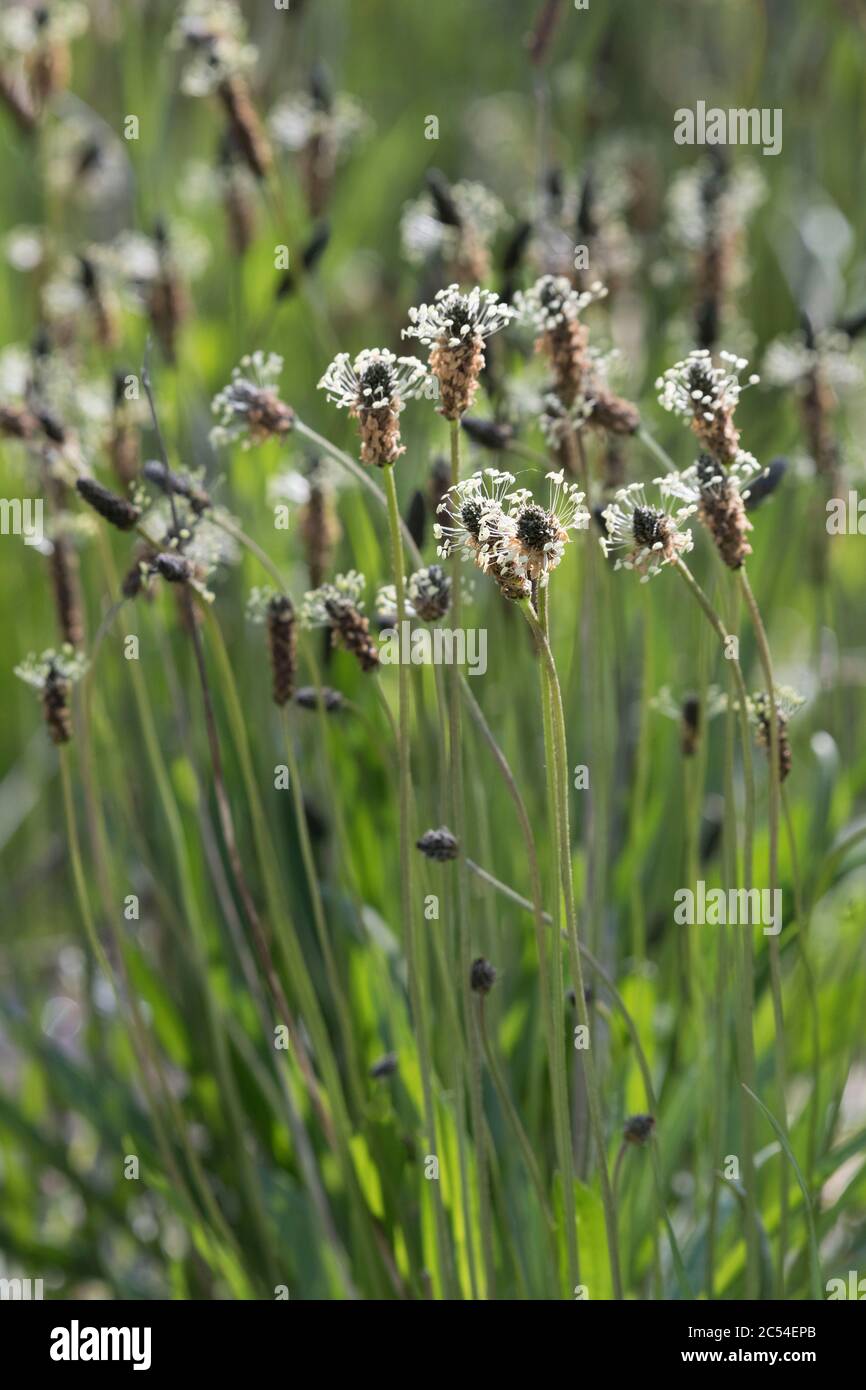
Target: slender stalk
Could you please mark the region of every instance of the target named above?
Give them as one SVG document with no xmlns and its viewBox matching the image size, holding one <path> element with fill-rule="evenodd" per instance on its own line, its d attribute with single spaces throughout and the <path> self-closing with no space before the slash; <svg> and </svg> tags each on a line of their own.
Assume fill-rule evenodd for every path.
<svg viewBox="0 0 866 1390">
<path fill-rule="evenodd" d="M 751 616 L 767 691 L 770 726 L 769 770 L 769 888 L 772 902 L 778 882 L 778 857 L 780 794 L 780 733 L 772 657 L 764 624 L 744 565 L 739 571 L 740 585 Z M 769 938 L 770 976 L 776 1038 L 775 1051 L 779 1097 L 778 1116 L 779 1122 L 787 1138 L 787 1067 L 779 942 L 777 935 Z M 790 1171 L 783 1153 L 781 1157 L 779 1238 L 777 1280 L 778 1297 L 783 1299 L 788 1236 Z"/>
<path fill-rule="evenodd" d="M 812 1017 L 812 1069 L 813 1083 L 810 1104 L 806 1174 L 807 1185 L 812 1192 L 813 1187 L 820 1117 L 820 1072 L 821 1058 L 820 1035 L 820 1013 L 815 981 L 808 950 L 808 913 L 803 894 L 796 840 L 787 790 L 783 783 L 781 787 L 782 806 L 788 840 L 797 924 L 797 942 L 805 976 Z"/>
<path fill-rule="evenodd" d="M 751 736 L 748 720 L 748 698 L 741 667 L 729 634 L 717 611 L 683 560 L 678 557 L 674 566 L 718 636 L 732 673 L 737 695 L 737 708 L 740 731 L 745 789 L 743 872 L 744 886 L 748 891 L 752 885 L 755 812 L 754 779 Z M 754 1124 L 747 1106 L 741 1108 L 742 1116 L 746 1203 L 747 1297 L 757 1297 L 759 1282 L 759 1232 L 757 1212 L 756 1174 L 754 1163 Z M 741 1069 L 744 1078 L 754 1077 L 753 1010 L 753 957 L 752 928 L 748 924 L 744 930 L 742 968 L 738 993 L 739 1007 L 738 1015 Z"/>
<path fill-rule="evenodd" d="M 560 1143 L 564 1217 L 569 1265 L 569 1277 L 572 1288 L 580 1283 L 580 1260 L 573 1178 L 575 1165 L 574 1149 L 577 1136 L 573 1130 L 569 1107 L 567 1055 L 565 1049 L 566 1030 L 565 1019 L 565 989 L 562 951 L 558 944 L 561 935 L 568 941 L 567 932 L 559 931 L 563 901 L 560 821 L 561 805 L 558 782 L 559 768 L 555 757 L 549 677 L 547 667 L 541 662 L 540 677 L 542 704 L 542 723 L 547 774 L 546 783 L 549 822 L 554 828 L 554 924 L 557 930 L 551 957 L 550 985 L 552 1024 L 554 1040 L 560 1040 L 553 1053 L 556 1089 L 563 1096 L 563 1110 L 561 1120 L 565 1127 Z M 543 588 L 539 594 L 541 628 L 547 634 L 547 591 Z"/>
<path fill-rule="evenodd" d="M 554 1224 L 538 1163 L 529 1140 L 510 1095 L 490 1038 L 487 1024 L 484 998 L 479 996 L 477 1008 L 480 1034 L 489 1070 L 507 1121 L 513 1132 L 537 1196 L 550 1235 L 554 1229 Z M 555 1245 L 552 1251 L 555 1259 Z"/>
<path fill-rule="evenodd" d="M 330 940 L 307 820 L 300 770 L 286 708 L 281 708 L 281 719 L 296 826 L 312 909 L 314 923 L 325 968 L 325 973 L 334 1003 L 341 1033 L 347 1074 L 354 1102 L 359 1111 L 363 1104 L 360 1080 L 355 1062 L 351 1017 Z"/>
<path fill-rule="evenodd" d="M 589 1022 L 584 990 L 576 909 L 572 873 L 568 805 L 568 764 L 564 714 L 556 664 L 545 632 L 531 606 L 527 603 L 520 605 L 537 638 L 548 676 L 553 745 L 555 787 L 559 807 L 558 830 L 561 873 L 578 1020 L 589 1036 Z M 590 1046 L 582 1054 L 590 1121 L 597 1153 L 614 1298 L 619 1300 L 623 1297 L 619 1260 L 616 1214 L 608 1166 L 598 1079 Z"/>
<path fill-rule="evenodd" d="M 77 903 L 91 951 L 119 1002 L 122 996 L 116 975 L 97 933 L 83 865 L 67 750 L 61 749 L 59 758 L 67 839 Z M 166 1137 L 159 1109 L 156 1103 L 144 1058 L 155 1059 L 133 992 L 129 991 L 132 1027 L 137 1046 L 134 1050 L 139 1063 L 139 1070 L 148 1099 L 161 1154 L 179 1197 L 192 1211 L 193 1203 L 187 1192 L 186 1183 L 175 1161 Z M 214 1199 L 209 1186 L 198 1169 L 199 1185 L 207 1212 L 228 1247 L 239 1257 L 238 1247 Z M 181 1122 L 180 1130 L 182 1139 L 186 1140 L 186 1131 Z M 222 1264 L 217 1253 L 215 1263 Z"/>
<path fill-rule="evenodd" d="M 603 982 L 626 1023 L 641 1071 L 650 1113 L 655 1113 L 657 1104 L 651 1073 L 635 1022 L 612 977 L 586 944 L 581 941 L 580 950 L 582 957 Z M 467 859 L 467 866 L 480 880 L 511 901 L 529 912 L 535 912 L 534 904 L 473 861 Z M 547 926 L 554 926 L 554 920 L 550 913 L 543 912 L 542 919 Z M 567 941 L 567 932 L 561 931 L 561 938 Z"/>
<path fill-rule="evenodd" d="M 398 663 L 399 714 L 398 725 L 399 809 L 399 846 L 402 919 L 408 971 L 410 1002 L 415 1025 L 422 1082 L 426 1136 L 432 1153 L 437 1153 L 437 1132 L 425 997 L 425 971 L 423 967 L 423 951 L 417 940 L 415 929 L 415 908 L 412 889 L 411 782 L 409 670 L 402 660 Z M 389 522 L 392 567 L 394 577 L 398 625 L 401 631 L 406 617 L 405 574 L 398 502 L 392 464 L 384 467 Z M 451 1264 L 444 1209 L 438 1182 L 434 1189 L 438 1254 L 443 1291 L 448 1298 L 451 1285 Z"/>
<path fill-rule="evenodd" d="M 564 1016 L 561 995 L 561 963 L 558 973 L 560 981 L 560 1004 L 557 1012 L 552 995 L 549 962 L 544 928 L 554 920 L 543 910 L 541 881 L 536 845 L 529 814 L 511 768 L 465 679 L 461 677 L 463 692 L 471 716 L 489 747 L 515 807 L 526 853 L 530 879 L 531 902 L 508 890 L 467 858 L 466 867 L 501 891 L 513 894 L 513 900 L 532 911 L 537 945 L 543 1018 L 548 1050 L 548 1069 L 554 1121 L 554 1139 L 557 1159 L 563 1184 L 572 1169 L 569 1110 L 564 1057 L 565 1041 Z M 567 1247 L 569 1255 L 569 1286 L 572 1290 L 579 1281 L 579 1272 L 576 1228 L 572 1225 L 567 1228 Z M 558 947 L 554 944 L 554 955 L 562 958 Z"/>
</svg>

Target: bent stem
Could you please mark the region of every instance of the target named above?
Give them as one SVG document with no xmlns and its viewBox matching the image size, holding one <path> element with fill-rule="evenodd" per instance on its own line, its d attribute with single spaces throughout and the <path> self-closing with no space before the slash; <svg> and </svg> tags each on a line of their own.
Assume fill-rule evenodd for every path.
<svg viewBox="0 0 866 1390">
<path fill-rule="evenodd" d="M 411 813 L 412 797 L 411 776 L 409 671 L 404 661 L 398 663 L 399 714 L 398 721 L 399 813 L 399 847 L 402 913 L 411 1009 L 416 1031 L 423 1092 L 424 1122 L 431 1153 L 437 1153 L 436 1122 L 426 1010 L 426 998 L 422 972 L 423 954 L 416 939 L 412 886 Z M 392 463 L 384 468 L 398 623 L 401 629 L 406 617 L 404 562 L 398 503 Z M 449 1250 L 444 1209 L 438 1184 L 434 1184 L 434 1203 L 440 1276 L 445 1297 L 449 1296 L 451 1283 Z"/>
<path fill-rule="evenodd" d="M 552 740 L 554 794 L 557 806 L 557 825 L 561 884 L 564 901 L 577 1015 L 581 1025 L 589 1038 L 589 1025 L 580 955 L 580 945 L 572 873 L 568 805 L 568 764 L 564 714 L 557 668 L 546 632 L 532 606 L 526 601 L 521 608 L 536 638 L 546 672 Z M 619 1260 L 616 1211 L 607 1160 L 599 1085 L 591 1048 L 586 1048 L 582 1057 L 591 1129 L 596 1147 L 614 1298 L 621 1300 L 623 1296 Z M 541 589 L 538 596 L 545 602 L 545 590 Z"/>
</svg>

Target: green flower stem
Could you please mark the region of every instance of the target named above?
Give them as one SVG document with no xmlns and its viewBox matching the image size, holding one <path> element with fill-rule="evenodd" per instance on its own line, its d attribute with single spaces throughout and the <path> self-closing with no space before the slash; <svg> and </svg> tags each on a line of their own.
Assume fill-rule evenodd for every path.
<svg viewBox="0 0 866 1390">
<path fill-rule="evenodd" d="M 555 754 L 549 676 L 546 666 L 542 661 L 540 671 L 543 733 L 547 774 L 546 783 L 549 822 L 554 828 L 554 921 L 556 937 L 551 955 L 550 985 L 552 1028 L 554 1043 L 552 1058 L 555 1069 L 554 1090 L 560 1097 L 559 1123 L 565 1127 L 559 1142 L 558 1160 L 561 1168 L 564 1216 L 571 1288 L 580 1283 L 580 1261 L 574 1186 L 574 1137 L 570 1118 L 567 1057 L 565 1050 L 566 1029 L 565 1020 L 565 989 L 562 951 L 558 944 L 561 936 L 568 940 L 568 934 L 560 930 L 563 896 L 562 884 L 564 872 L 561 855 L 561 800 L 558 782 L 559 770 Z M 546 589 L 539 590 L 540 626 L 546 637 L 548 616 Z"/>
<path fill-rule="evenodd" d="M 637 432 L 637 437 L 662 465 L 668 472 L 677 472 L 677 465 L 668 453 L 648 431 L 642 425 Z"/>
<path fill-rule="evenodd" d="M 146 753 L 156 785 L 168 843 L 174 856 L 184 918 L 190 928 L 195 962 L 222 1094 L 226 1099 L 233 1145 L 242 1175 L 242 1184 L 251 1212 L 258 1213 L 257 1224 L 261 1226 L 261 1199 L 251 1160 L 241 1137 L 242 1113 L 230 1062 L 220 1010 L 213 994 L 208 976 L 208 945 L 204 922 L 199 908 L 187 839 L 159 741 L 147 688 L 138 661 L 127 662 Z M 187 1136 L 181 1112 L 168 1087 L 167 1097 L 180 1132 L 185 1156 L 210 1215 L 226 1238 L 228 1228 L 213 1198 L 198 1156 Z M 111 591 L 116 594 L 119 586 L 109 548 L 104 546 L 102 552 Z M 113 612 L 118 613 L 120 605 L 115 605 Z M 143 533 L 151 546 L 151 538 Z"/>
<path fill-rule="evenodd" d="M 678 558 L 674 565 L 719 638 L 723 652 L 730 665 L 736 690 L 745 788 L 743 867 L 744 888 L 752 887 L 755 813 L 754 779 L 751 734 L 748 719 L 748 697 L 739 660 L 729 653 L 729 634 L 717 611 L 683 560 Z M 757 1212 L 756 1172 L 754 1162 L 754 1123 L 746 1105 L 741 1106 L 746 1198 L 747 1298 L 757 1298 L 759 1285 L 760 1235 Z M 743 933 L 741 965 L 738 982 L 738 1031 L 742 1079 L 751 1085 L 754 1077 L 753 1002 L 753 951 L 752 928 L 748 926 Z"/>
<path fill-rule="evenodd" d="M 479 1030 L 485 1055 L 493 1082 L 507 1121 L 513 1132 L 537 1196 L 546 1224 L 549 1236 L 553 1234 L 554 1224 L 538 1163 L 529 1140 L 510 1095 L 491 1041 L 487 1025 L 484 996 L 479 996 L 477 1003 Z M 554 1262 L 556 1258 L 556 1249 L 554 1244 L 552 1250 Z"/>
<path fill-rule="evenodd" d="M 363 1106 L 364 1099 L 356 1062 L 350 1012 L 331 944 L 306 815 L 300 769 L 286 708 L 282 707 L 280 712 L 296 826 L 312 909 L 314 924 L 325 968 L 326 977 L 337 1015 L 343 1047 L 349 1090 L 359 1114 Z"/>
<path fill-rule="evenodd" d="M 588 946 L 581 942 L 580 949 L 582 957 L 603 982 L 626 1023 L 635 1051 L 644 1084 L 649 1112 L 655 1114 L 657 1103 L 649 1066 L 635 1022 L 613 979 Z M 535 913 L 535 905 L 515 890 L 472 861 L 467 859 L 467 866 L 476 877 L 497 892 L 528 912 Z M 542 913 L 542 921 L 548 926 L 554 926 L 554 918 L 546 911 Z M 563 940 L 567 940 L 567 932 L 560 933 Z"/>
<path fill-rule="evenodd" d="M 409 669 L 401 660 L 398 664 L 399 714 L 398 725 L 399 801 L 400 814 L 399 847 L 402 915 L 411 1008 L 415 1027 L 421 1073 L 426 1137 L 432 1153 L 437 1153 L 437 1135 L 432 1067 L 427 1026 L 425 951 L 418 943 L 415 928 L 415 908 L 412 885 L 411 782 Z M 399 509 L 392 464 L 384 467 L 398 624 L 402 625 L 406 618 L 405 573 Z M 451 1260 L 444 1209 L 439 1184 L 434 1183 L 434 1198 L 439 1266 L 443 1293 L 448 1298 L 452 1287 Z"/>
<path fill-rule="evenodd" d="M 458 960 L 464 1031 L 468 1050 L 469 1072 L 469 1100 L 472 1129 L 476 1139 L 476 1158 L 482 1261 L 484 1266 L 487 1299 L 495 1298 L 495 1272 L 489 1166 L 482 1089 L 481 1049 L 470 981 L 472 954 L 467 869 L 462 861 L 457 864 L 457 924 Z M 460 670 L 453 664 L 448 673 L 449 778 L 451 789 L 451 814 L 454 833 L 461 848 L 465 846 L 465 800 L 462 744 Z M 462 612 L 460 558 L 455 554 L 451 561 L 451 623 L 459 631 Z M 451 420 L 450 425 L 451 486 L 456 485 L 461 479 L 460 420 Z"/>
<path fill-rule="evenodd" d="M 530 605 L 524 602 L 521 607 L 536 636 L 547 674 L 552 733 L 555 791 L 559 809 L 558 822 L 559 857 L 577 1012 L 580 1024 L 589 1031 L 589 1022 L 584 990 L 576 909 L 572 873 L 568 807 L 568 762 L 564 714 L 556 663 L 544 628 Z M 614 1298 L 619 1300 L 623 1297 L 619 1261 L 616 1214 L 608 1167 L 599 1087 L 592 1051 L 589 1047 L 582 1056 L 591 1128 L 597 1153 Z"/>
<path fill-rule="evenodd" d="M 564 1012 L 561 1003 L 559 1008 L 560 1024 L 556 1025 L 545 929 L 552 919 L 543 909 L 542 890 L 537 851 L 529 814 L 511 768 L 465 679 L 461 676 L 464 696 L 471 716 L 489 747 L 515 807 L 525 848 L 530 878 L 531 902 L 521 898 L 487 875 L 467 857 L 466 866 L 473 873 L 484 878 L 500 891 L 513 894 L 513 900 L 528 908 L 533 914 L 539 963 L 539 973 L 543 1020 L 548 1051 L 548 1071 L 551 1090 L 556 1155 L 563 1183 L 572 1166 L 568 1093 L 566 1080 Z M 579 1281 L 576 1228 L 572 1227 L 567 1246 L 569 1253 L 569 1288 L 573 1289 Z M 562 956 L 554 943 L 554 955 Z"/>
<path fill-rule="evenodd" d="M 805 977 L 812 1021 L 812 1071 L 813 1083 L 810 1104 L 806 1175 L 809 1191 L 813 1190 L 821 1107 L 820 1102 L 820 1073 L 821 1057 L 820 1034 L 820 1013 L 815 979 L 808 948 L 809 929 L 809 914 L 803 892 L 795 834 L 787 788 L 781 784 L 781 800 L 789 848 L 797 924 L 797 943 Z"/>
<path fill-rule="evenodd" d="M 744 565 L 739 572 L 740 586 L 750 612 L 768 696 L 770 726 L 769 771 L 769 886 L 771 898 L 778 883 L 778 855 L 780 804 L 780 735 L 772 657 L 764 624 Z M 778 936 L 770 936 L 769 941 L 770 977 L 776 1039 L 775 1053 L 779 1096 L 778 1111 L 779 1123 L 787 1139 L 787 1065 L 779 941 Z M 782 1154 L 780 1176 L 780 1206 L 777 1281 L 777 1296 L 783 1300 L 788 1237 L 790 1172 L 788 1164 Z"/>
<path fill-rule="evenodd" d="M 67 748 L 61 748 L 59 757 L 67 841 L 78 908 L 91 951 L 119 1001 L 122 997 L 119 981 L 98 936 L 93 915 L 82 859 Z M 157 1064 L 157 1055 L 150 1042 L 133 990 L 125 991 L 130 1004 L 132 1031 L 137 1045 L 132 1049 L 137 1059 L 162 1158 L 175 1186 L 177 1194 L 192 1220 L 196 1221 L 194 1203 L 169 1145 L 145 1060 Z M 235 1259 L 240 1260 L 240 1251 L 197 1160 L 195 1166 L 191 1165 L 208 1216 L 227 1247 L 233 1254 L 232 1269 Z M 176 1101 L 174 1114 L 187 1160 L 194 1154 Z M 158 1072 L 166 1094 L 170 1093 L 160 1061 Z M 219 1251 L 215 1249 L 215 1263 L 221 1268 L 224 1264 Z"/>
</svg>

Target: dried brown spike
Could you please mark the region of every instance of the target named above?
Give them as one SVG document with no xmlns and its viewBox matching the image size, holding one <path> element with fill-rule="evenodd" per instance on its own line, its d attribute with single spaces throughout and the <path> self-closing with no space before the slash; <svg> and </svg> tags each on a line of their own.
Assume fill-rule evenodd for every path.
<svg viewBox="0 0 866 1390">
<path fill-rule="evenodd" d="M 66 536 L 57 536 L 54 540 L 49 563 L 56 610 L 62 642 L 76 648 L 84 644 L 84 626 L 79 579 L 79 567 L 77 553 L 71 541 Z"/>
<path fill-rule="evenodd" d="M 176 349 L 178 332 L 189 311 L 188 299 L 179 278 L 172 271 L 166 270 L 153 282 L 148 299 L 148 312 L 152 326 L 167 361 L 173 365 L 176 360 Z"/>
<path fill-rule="evenodd" d="M 416 842 L 416 846 L 422 853 L 426 857 L 437 862 L 445 862 L 455 859 L 459 856 L 459 845 L 457 839 L 447 827 L 442 826 L 436 829 L 427 830 Z"/>
<path fill-rule="evenodd" d="M 228 230 L 229 245 L 236 256 L 243 257 L 254 241 L 256 232 L 256 210 L 242 183 L 233 173 L 228 173 L 223 195 L 223 204 Z"/>
<path fill-rule="evenodd" d="M 253 105 L 247 85 L 243 78 L 235 74 L 226 77 L 219 86 L 219 94 L 227 113 L 233 138 L 238 150 L 253 173 L 260 179 L 266 178 L 272 167 L 273 160 L 271 148 L 261 122 Z"/>
<path fill-rule="evenodd" d="M 734 570 L 739 569 L 752 551 L 747 539 L 747 532 L 752 529 L 741 493 L 719 465 L 703 454 L 698 464 L 698 476 L 702 483 L 699 516 L 713 538 L 719 554 L 726 566 Z"/>
<path fill-rule="evenodd" d="M 330 490 L 312 477 L 309 498 L 301 513 L 300 530 L 310 577 L 310 587 L 315 589 L 320 587 L 330 567 L 334 549 L 340 536 L 340 528 Z"/>
<path fill-rule="evenodd" d="M 267 628 L 269 651 L 272 673 L 272 691 L 275 704 L 281 708 L 293 697 L 297 664 L 296 656 L 297 634 L 294 608 L 287 595 L 275 595 L 267 605 Z"/>
<path fill-rule="evenodd" d="M 591 424 L 605 430 L 614 435 L 631 435 L 637 432 L 640 427 L 640 415 L 636 406 L 627 400 L 607 391 L 603 390 L 595 393 L 589 418 Z"/>
<path fill-rule="evenodd" d="M 52 666 L 46 677 L 42 693 L 43 715 L 52 740 L 57 746 L 71 741 L 72 733 L 71 712 L 69 707 L 70 681 Z"/>
<path fill-rule="evenodd" d="M 356 657 L 363 671 L 368 673 L 377 669 L 380 661 L 379 652 L 370 635 L 368 619 L 352 604 L 344 598 L 326 599 L 325 607 L 331 623 L 335 641 L 342 645 Z"/>
<path fill-rule="evenodd" d="M 76 488 L 82 499 L 86 502 L 106 520 L 120 530 L 127 531 L 135 527 L 141 515 L 140 510 L 126 499 L 114 493 L 89 476 L 77 479 Z"/>
</svg>

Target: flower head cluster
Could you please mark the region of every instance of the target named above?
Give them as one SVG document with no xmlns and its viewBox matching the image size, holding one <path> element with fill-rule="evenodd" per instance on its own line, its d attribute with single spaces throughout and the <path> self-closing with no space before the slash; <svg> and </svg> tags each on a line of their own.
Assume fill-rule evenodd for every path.
<svg viewBox="0 0 866 1390">
<path fill-rule="evenodd" d="M 576 290 L 565 276 L 542 275 L 529 290 L 515 296 L 515 309 L 522 320 L 531 324 L 536 332 L 536 349 L 547 358 L 552 369 L 554 392 L 565 409 L 572 407 L 582 393 L 591 367 L 588 330 L 580 317 L 584 309 L 608 293 L 599 282 L 583 293 Z"/>
<path fill-rule="evenodd" d="M 532 325 L 539 335 L 555 333 L 567 324 L 575 322 L 590 304 L 606 297 L 608 292 L 600 282 L 595 282 L 588 290 L 581 292 L 575 289 L 569 279 L 564 276 L 545 274 L 538 279 L 530 289 L 515 295 L 514 306 L 521 321 Z"/>
<path fill-rule="evenodd" d="M 438 510 L 446 516 L 449 524 L 438 523 L 434 529 L 443 557 L 455 552 L 472 561 L 482 572 L 492 575 L 508 598 L 519 599 L 530 593 L 533 582 L 546 583 L 550 573 L 559 565 L 571 530 L 584 529 L 590 520 L 584 504 L 584 495 L 575 484 L 566 482 L 563 472 L 547 474 L 550 487 L 547 507 L 536 501 L 528 488 L 514 488 L 514 475 L 489 468 L 450 488 Z"/>
<path fill-rule="evenodd" d="M 451 271 L 459 283 L 472 283 L 486 278 L 490 267 L 490 246 L 497 233 L 509 223 L 508 215 L 501 201 L 481 184 L 469 181 L 461 181 L 449 186 L 446 194 L 426 192 L 405 206 L 401 219 L 401 240 L 406 259 L 415 264 L 423 264 L 437 257 Z"/>
<path fill-rule="evenodd" d="M 778 742 L 779 780 L 784 781 L 790 773 L 792 766 L 792 753 L 787 732 L 789 720 L 805 703 L 805 699 L 790 687 L 775 687 L 776 720 Z M 757 742 L 770 757 L 772 745 L 772 720 L 770 699 L 767 691 L 760 691 L 748 700 L 748 716 L 757 727 Z"/>
<path fill-rule="evenodd" d="M 585 529 L 589 526 L 589 513 L 584 504 L 584 494 L 575 483 L 567 482 L 563 471 L 548 473 L 549 495 L 546 507 L 535 500 L 530 490 L 522 487 L 513 491 L 506 498 L 506 510 L 498 523 L 491 524 L 497 563 L 502 571 L 532 582 L 547 582 L 548 576 L 561 563 L 570 531 Z"/>
<path fill-rule="evenodd" d="M 40 655 L 30 654 L 24 661 L 14 668 L 14 674 L 39 693 L 41 697 L 44 718 L 52 741 L 57 745 L 69 742 L 72 736 L 72 722 L 69 702 L 72 685 L 83 676 L 87 669 L 87 659 L 68 645 L 58 650 L 49 649 Z"/>
<path fill-rule="evenodd" d="M 309 93 L 301 93 L 283 99 L 271 112 L 268 122 L 275 141 L 289 151 L 300 151 L 312 140 L 326 140 L 333 143 L 337 155 L 346 151 L 351 144 L 369 131 L 371 122 L 358 101 L 345 94 L 338 94 L 331 102 L 324 104 Z"/>
<path fill-rule="evenodd" d="M 309 91 L 286 97 L 271 112 L 268 124 L 276 144 L 299 155 L 300 174 L 310 214 L 317 219 L 326 208 L 337 166 L 353 145 L 367 135 L 373 124 L 356 99 L 344 94 L 333 94 L 326 76 L 320 68 L 315 68 Z"/>
<path fill-rule="evenodd" d="M 363 603 L 362 596 L 365 586 L 364 576 L 355 571 L 350 571 L 306 594 L 301 605 L 300 616 L 301 624 L 306 628 L 324 627 L 330 629 L 334 643 L 341 645 L 355 656 L 364 672 L 372 672 L 379 666 L 379 652 L 370 635 L 369 621 L 362 613 Z"/>
<path fill-rule="evenodd" d="M 216 445 L 242 440 L 245 449 L 291 432 L 294 420 L 294 411 L 280 399 L 276 386 L 283 369 L 283 358 L 276 354 L 265 354 L 260 350 L 242 358 L 239 365 L 233 370 L 231 382 L 213 398 L 212 411 L 221 421 L 210 433 L 211 442 Z"/>
<path fill-rule="evenodd" d="M 439 541 L 438 554 L 446 558 L 455 553 L 484 571 L 492 556 L 491 543 L 494 529 L 504 513 L 503 501 L 516 481 L 513 474 L 492 468 L 477 472 L 467 479 L 447 488 L 436 512 L 446 520 L 434 524 L 434 536 Z"/>
<path fill-rule="evenodd" d="M 407 618 L 418 617 L 421 621 L 432 623 L 443 617 L 449 611 L 451 596 L 451 580 L 440 565 L 434 564 L 416 571 L 405 582 L 405 611 Z M 394 622 L 397 612 L 397 600 L 395 584 L 386 584 L 377 593 L 376 608 L 381 618 Z"/>
<path fill-rule="evenodd" d="M 403 330 L 403 337 L 413 337 L 430 348 L 429 367 L 439 383 L 442 415 L 451 420 L 457 420 L 470 408 L 477 392 L 480 374 L 485 364 L 485 341 L 493 334 L 506 326 L 515 312 L 499 300 L 494 292 L 476 287 L 464 295 L 456 283 L 438 292 L 432 305 L 425 304 L 409 310 L 410 328 Z"/>
<path fill-rule="evenodd" d="M 22 55 L 30 55 L 47 46 L 67 43 L 85 33 L 89 25 L 89 13 L 86 5 L 77 0 L 53 0 L 53 4 L 16 3 L 6 5 L 0 19 L 0 50 L 6 48 Z"/>
<path fill-rule="evenodd" d="M 397 357 L 387 349 L 373 348 L 362 351 L 353 361 L 348 353 L 340 353 L 330 365 L 319 383 L 331 402 L 341 408 L 347 408 L 359 424 L 362 462 L 379 466 L 393 463 L 406 449 L 400 442 L 399 416 L 407 400 L 418 395 L 423 388 L 428 373 L 424 365 L 415 357 Z"/>
<path fill-rule="evenodd" d="M 171 34 L 172 47 L 186 51 L 189 57 L 180 82 L 184 93 L 191 96 L 204 96 L 214 91 L 226 78 L 248 70 L 256 61 L 258 50 L 246 40 L 246 26 L 243 16 L 233 0 L 187 0 Z"/>
<path fill-rule="evenodd" d="M 294 607 L 288 596 L 269 587 L 257 587 L 252 590 L 247 604 L 247 617 L 252 623 L 266 625 L 272 680 L 272 698 L 279 708 L 288 703 L 294 693 L 297 662 L 297 630 Z"/>
<path fill-rule="evenodd" d="M 658 492 L 657 505 L 647 499 L 645 483 L 635 483 L 618 491 L 614 501 L 605 508 L 602 515 L 607 534 L 599 540 L 605 555 L 617 552 L 615 566 L 637 572 L 645 583 L 667 564 L 675 563 L 680 556 L 693 548 L 692 532 L 684 524 L 697 509 L 694 503 L 675 506 L 675 495 L 666 479 L 659 479 L 654 481 Z"/>
<path fill-rule="evenodd" d="M 237 543 L 220 525 L 207 518 L 201 504 L 201 491 L 190 481 L 190 495 L 179 494 L 176 486 L 172 487 L 173 499 L 163 495 L 146 512 L 145 523 L 149 544 L 138 556 L 126 579 L 124 589 L 127 597 L 134 597 L 158 576 L 167 582 L 186 585 L 193 589 L 204 602 L 211 603 L 214 596 L 207 583 L 218 569 L 236 564 L 240 555 Z M 135 500 L 145 504 L 148 499 L 144 489 L 139 489 Z"/>
<path fill-rule="evenodd" d="M 727 467 L 704 452 L 694 465 L 681 473 L 670 475 L 664 480 L 671 493 L 696 506 L 700 520 L 710 533 L 724 563 L 731 569 L 739 569 L 751 551 L 746 535 L 753 527 L 746 513 L 745 501 L 749 493 L 749 484 L 760 470 L 757 461 L 750 454 L 740 451 L 737 458 Z"/>
<path fill-rule="evenodd" d="M 48 126 L 45 139 L 46 181 L 53 191 L 83 206 L 99 208 L 118 202 L 130 187 L 131 169 L 124 141 L 108 130 L 92 116 L 75 110 L 61 120 Z"/>
<path fill-rule="evenodd" d="M 683 756 L 690 757 L 696 753 L 702 732 L 703 725 L 725 711 L 727 707 L 727 694 L 711 683 L 700 696 L 690 691 L 677 698 L 668 685 L 661 687 L 656 696 L 651 699 L 650 704 L 653 709 L 679 723 Z"/>
<path fill-rule="evenodd" d="M 674 239 L 689 250 L 701 250 L 710 238 L 727 242 L 740 235 L 751 215 L 766 196 L 766 182 L 753 166 L 745 165 L 735 171 L 721 169 L 716 165 L 703 161 L 677 175 L 672 183 L 668 199 L 669 223 Z"/>
<path fill-rule="evenodd" d="M 665 371 L 656 381 L 660 404 L 668 411 L 679 415 L 688 422 L 705 449 L 723 464 L 732 464 L 740 457 L 739 432 L 734 425 L 733 416 L 744 386 L 739 377 L 748 365 L 747 360 L 727 352 L 719 353 L 720 366 L 714 365 L 708 349 L 695 349 L 684 359 Z M 755 385 L 760 378 L 752 373 L 745 385 Z"/>
<path fill-rule="evenodd" d="M 825 330 L 810 336 L 809 342 L 802 333 L 776 339 L 769 344 L 763 362 L 763 377 L 772 385 L 794 387 L 801 391 L 805 390 L 811 374 L 817 370 L 830 385 L 839 388 L 857 386 L 862 380 L 862 369 L 851 352 L 851 341 L 844 332 Z"/>
</svg>

